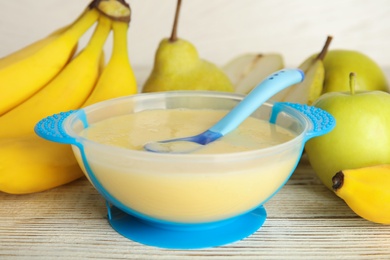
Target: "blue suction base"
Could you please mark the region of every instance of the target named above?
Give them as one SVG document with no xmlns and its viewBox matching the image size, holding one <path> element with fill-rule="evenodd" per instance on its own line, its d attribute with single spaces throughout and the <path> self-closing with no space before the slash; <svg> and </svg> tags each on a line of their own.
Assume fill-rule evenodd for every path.
<svg viewBox="0 0 390 260">
<path fill-rule="evenodd" d="M 205 224 L 163 224 L 147 221 L 137 218 L 122 211 L 115 206 L 111 206 L 111 215 L 109 222 L 113 229 L 125 237 L 140 243 L 151 246 L 170 249 L 197 249 L 225 245 L 245 238 L 257 231 L 263 224 L 266 218 L 266 212 L 263 206 L 259 207 L 252 211 L 243 215 L 228 220 Z"/>
</svg>

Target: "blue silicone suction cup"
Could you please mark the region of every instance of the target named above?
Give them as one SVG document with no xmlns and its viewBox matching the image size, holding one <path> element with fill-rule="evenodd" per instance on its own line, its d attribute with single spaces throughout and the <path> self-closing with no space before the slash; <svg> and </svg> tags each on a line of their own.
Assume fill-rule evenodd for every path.
<svg viewBox="0 0 390 260">
<path fill-rule="evenodd" d="M 204 224 L 170 224 L 156 223 L 138 218 L 126 213 L 114 206 L 108 204 L 109 222 L 113 229 L 125 237 L 140 243 L 151 246 L 170 249 L 197 249 L 220 246 L 241 240 L 249 236 L 258 230 L 262 226 L 266 219 L 266 212 L 263 206 L 261 206 L 252 211 L 237 217 L 222 221 Z"/>
</svg>

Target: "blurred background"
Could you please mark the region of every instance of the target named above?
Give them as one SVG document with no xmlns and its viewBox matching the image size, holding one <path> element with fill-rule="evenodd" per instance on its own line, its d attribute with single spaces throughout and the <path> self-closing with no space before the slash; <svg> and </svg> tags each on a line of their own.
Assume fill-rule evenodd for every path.
<svg viewBox="0 0 390 260">
<path fill-rule="evenodd" d="M 288 0 L 183 0 L 179 25 L 179 37 L 187 39 L 197 47 L 201 57 L 220 65 L 224 64 L 237 55 L 250 52 L 261 53 L 279 53 L 283 55 L 286 66 L 291 67 L 298 66 L 305 58 L 321 49 L 328 34 L 334 37 L 330 49 L 348 49 L 359 50 L 374 59 L 388 72 L 390 67 L 390 0 Z M 49 34 L 56 29 L 73 21 L 91 1 L 87 0 L 19 0 L 17 1 L 0 1 L 0 58 L 5 55 Z M 127 0 L 133 10 L 129 33 L 129 55 L 140 84 L 149 72 L 153 63 L 155 50 L 161 39 L 170 35 L 176 3 L 176 0 Z M 111 50 L 111 44 L 109 40 L 106 47 L 108 54 Z"/>
</svg>

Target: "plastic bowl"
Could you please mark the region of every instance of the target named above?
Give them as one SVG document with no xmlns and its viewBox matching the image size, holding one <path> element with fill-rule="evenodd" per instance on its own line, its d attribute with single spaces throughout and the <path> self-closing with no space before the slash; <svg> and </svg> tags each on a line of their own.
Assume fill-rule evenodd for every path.
<svg viewBox="0 0 390 260">
<path fill-rule="evenodd" d="M 96 143 L 79 135 L 82 130 L 99 121 L 116 116 L 152 109 L 169 109 L 176 108 L 199 109 L 230 109 L 243 99 L 243 95 L 215 92 L 182 91 L 135 95 L 101 102 L 79 110 L 54 115 L 43 120 L 36 125 L 36 133 L 49 140 L 71 144 L 75 155 L 87 178 L 107 201 L 108 215 L 111 225 L 122 235 L 145 244 L 169 248 L 198 248 L 224 244 L 238 240 L 255 232 L 265 222 L 266 214 L 262 205 L 274 195 L 287 181 L 297 166 L 305 143 L 309 138 L 327 133 L 334 127 L 334 120 L 329 114 L 317 108 L 298 104 L 265 102 L 252 116 L 270 121 L 295 133 L 296 137 L 284 143 L 267 148 L 244 152 L 225 154 L 162 154 L 133 150 Z"/>
</svg>

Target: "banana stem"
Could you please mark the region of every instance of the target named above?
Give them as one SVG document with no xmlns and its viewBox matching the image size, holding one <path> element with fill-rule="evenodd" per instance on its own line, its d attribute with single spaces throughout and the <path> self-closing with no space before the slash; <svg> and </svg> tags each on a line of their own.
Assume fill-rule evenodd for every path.
<svg viewBox="0 0 390 260">
<path fill-rule="evenodd" d="M 333 190 L 336 192 L 343 186 L 344 182 L 344 173 L 341 171 L 338 172 L 333 176 L 332 181 L 333 185 L 332 186 Z"/>
<path fill-rule="evenodd" d="M 124 0 L 93 0 L 89 6 L 90 9 L 94 8 L 104 15 L 108 17 L 113 20 L 116 20 L 129 23 L 131 19 L 131 9 L 129 4 Z"/>
<path fill-rule="evenodd" d="M 178 37 L 177 36 L 177 31 L 179 16 L 180 11 L 181 7 L 181 0 L 178 0 L 177 3 L 175 15 L 172 31 L 169 41 L 172 42 L 173 42 L 177 41 Z"/>
<path fill-rule="evenodd" d="M 68 29 L 65 30 L 63 34 L 66 37 L 71 37 L 73 42 L 77 42 L 82 35 L 95 23 L 98 18 L 98 12 L 95 10 L 87 10 L 82 13 L 80 17 L 78 17 L 76 21 L 71 24 Z"/>
<path fill-rule="evenodd" d="M 111 21 L 108 17 L 102 16 L 100 16 L 98 22 L 97 26 L 89 42 L 84 51 L 87 52 L 97 54 L 95 53 L 100 53 L 102 49 L 108 35 L 111 29 Z M 100 55 L 96 55 L 97 58 Z"/>
<path fill-rule="evenodd" d="M 112 58 L 118 58 L 124 56 L 128 56 L 127 42 L 127 38 L 126 38 L 128 27 L 129 27 L 127 23 L 119 21 L 114 21 L 112 24 L 113 32 L 114 44 L 113 49 Z"/>
</svg>

